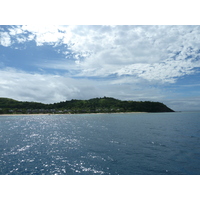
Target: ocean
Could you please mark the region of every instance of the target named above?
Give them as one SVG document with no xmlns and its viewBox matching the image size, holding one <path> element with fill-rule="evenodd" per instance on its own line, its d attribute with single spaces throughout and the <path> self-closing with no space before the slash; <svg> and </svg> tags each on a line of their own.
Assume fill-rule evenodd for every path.
<svg viewBox="0 0 200 200">
<path fill-rule="evenodd" d="M 200 112 L 175 112 L 173 113 L 127 113 L 105 114 L 79 114 L 57 115 L 26 115 L 0 116 L 0 174 L 3 175 L 200 175 Z"/>
</svg>

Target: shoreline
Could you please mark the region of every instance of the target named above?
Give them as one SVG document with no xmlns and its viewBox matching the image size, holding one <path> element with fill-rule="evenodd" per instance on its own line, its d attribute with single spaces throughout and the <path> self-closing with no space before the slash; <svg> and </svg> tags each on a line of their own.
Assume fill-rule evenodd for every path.
<svg viewBox="0 0 200 200">
<path fill-rule="evenodd" d="M 47 116 L 54 115 L 70 115 L 85 114 L 134 114 L 145 113 L 149 113 L 147 112 L 115 112 L 111 113 L 68 113 L 60 114 L 58 113 L 54 114 L 46 113 L 30 114 L 0 114 L 0 116 L 28 116 L 43 115 L 49 115 Z"/>
</svg>

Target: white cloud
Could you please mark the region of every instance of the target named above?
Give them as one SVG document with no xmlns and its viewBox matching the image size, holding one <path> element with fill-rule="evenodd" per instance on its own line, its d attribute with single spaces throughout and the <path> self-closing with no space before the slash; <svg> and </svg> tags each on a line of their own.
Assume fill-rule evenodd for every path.
<svg viewBox="0 0 200 200">
<path fill-rule="evenodd" d="M 9 34 L 13 36 L 19 34 L 23 33 L 23 31 L 20 27 L 17 27 L 13 28 L 9 28 L 8 31 L 9 29 Z"/>
<path fill-rule="evenodd" d="M 153 100 L 163 98 L 164 96 L 160 90 L 156 88 L 150 87 L 146 85 L 139 80 L 132 81 L 133 85 L 129 84 L 131 80 L 127 80 L 127 84 L 123 84 L 126 80 L 119 81 L 119 78 L 115 81 L 106 79 L 101 81 L 90 79 L 75 79 L 64 76 L 43 74 L 32 74 L 25 72 L 21 71 L 17 71 L 10 68 L 5 68 L 2 70 L 0 70 L 0 97 L 7 97 L 19 100 L 26 101 L 35 101 L 47 103 L 51 103 L 74 99 L 88 99 L 98 97 L 109 96 L 120 99 L 145 100 Z M 121 79 L 127 79 L 125 77 Z"/>
<path fill-rule="evenodd" d="M 50 45 L 66 44 L 65 48 L 58 49 L 55 51 L 62 53 L 68 57 L 69 57 L 69 51 L 75 60 L 73 68 L 77 70 L 77 76 L 85 76 L 89 77 L 94 76 L 99 76 L 103 77 L 115 74 L 119 76 L 128 75 L 160 83 L 173 83 L 180 77 L 194 73 L 196 67 L 199 67 L 197 60 L 200 59 L 200 26 L 80 26 L 32 25 L 27 25 L 25 26 L 19 26 L 9 29 L 9 34 L 14 36 L 16 33 L 17 41 L 22 43 L 28 40 L 35 40 L 37 45 L 52 44 Z M 8 34 L 4 32 L 3 45 L 8 46 L 13 44 Z M 18 36 L 25 33 L 29 34 L 26 38 Z"/>
<path fill-rule="evenodd" d="M 11 44 L 11 39 L 8 33 L 6 32 L 0 32 L 0 45 L 7 47 L 11 45 L 12 43 Z"/>
<path fill-rule="evenodd" d="M 61 41 L 63 37 L 63 33 L 59 32 L 58 27 L 53 25 L 24 25 L 20 28 L 24 31 L 27 32 L 27 31 L 33 33 L 31 34 L 35 36 L 34 38 L 38 46 L 44 45 L 46 43 L 52 44 L 56 44 L 60 42 L 60 39 Z M 32 37 L 33 39 L 33 36 Z"/>
<path fill-rule="evenodd" d="M 200 49 L 197 38 L 200 34 L 199 27 L 195 27 L 191 26 L 187 27 L 183 26 L 142 26 L 138 27 L 130 26 L 117 26 L 111 29 L 110 26 L 105 32 L 102 27 L 96 26 L 98 27 L 82 27 L 78 30 L 74 29 L 74 33 L 71 42 L 75 45 L 71 46 L 71 50 L 80 55 L 81 52 L 91 52 L 83 61 L 79 62 L 82 70 L 79 76 L 105 76 L 113 74 L 124 75 L 134 75 L 151 81 L 153 80 L 163 82 L 175 83 L 176 79 L 186 74 L 192 74 L 198 65 L 198 63 L 191 61 L 200 56 L 199 49 Z M 191 57 L 188 61 L 189 55 Z"/>
<path fill-rule="evenodd" d="M 79 89 L 72 83 L 74 82 L 72 79 L 59 76 L 51 75 L 31 74 L 21 71 L 20 72 L 9 68 L 5 69 L 0 71 L 0 96 L 3 96 L 13 98 L 20 100 L 48 102 L 55 102 L 68 99 L 75 96 L 79 93 Z"/>
</svg>

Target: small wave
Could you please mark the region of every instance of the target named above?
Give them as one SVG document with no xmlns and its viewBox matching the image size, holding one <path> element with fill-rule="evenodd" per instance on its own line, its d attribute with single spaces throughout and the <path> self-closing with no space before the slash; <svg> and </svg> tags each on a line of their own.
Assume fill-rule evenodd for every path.
<svg viewBox="0 0 200 200">
<path fill-rule="evenodd" d="M 34 134 L 36 133 L 30 135 L 30 139 L 32 137 L 36 137 L 40 135 L 38 134 Z"/>
<path fill-rule="evenodd" d="M 32 146 L 29 145 L 27 145 L 19 149 L 16 150 L 18 151 L 24 151 L 30 148 Z"/>
<path fill-rule="evenodd" d="M 113 140 L 111 140 L 110 143 L 112 143 L 119 144 L 120 142 Z"/>
<path fill-rule="evenodd" d="M 99 170 L 93 169 L 95 168 L 88 167 L 88 168 L 83 166 L 79 167 L 81 168 L 83 172 L 93 172 L 95 174 L 104 174 L 104 172 Z"/>
</svg>

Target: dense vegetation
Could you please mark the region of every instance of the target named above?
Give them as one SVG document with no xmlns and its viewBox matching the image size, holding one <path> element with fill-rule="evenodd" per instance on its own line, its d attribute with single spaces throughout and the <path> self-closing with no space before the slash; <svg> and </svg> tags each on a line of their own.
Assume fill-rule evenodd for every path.
<svg viewBox="0 0 200 200">
<path fill-rule="evenodd" d="M 99 113 L 122 112 L 173 112 L 173 110 L 169 108 L 164 104 L 159 102 L 141 101 L 123 101 L 109 97 L 104 97 L 102 98 L 95 98 L 88 100 L 78 100 L 74 99 L 67 101 L 51 104 L 46 104 L 34 102 L 27 102 L 19 101 L 7 98 L 0 98 L 0 114 L 8 114 L 25 113 L 23 114 L 30 113 L 85 113 Z"/>
</svg>

